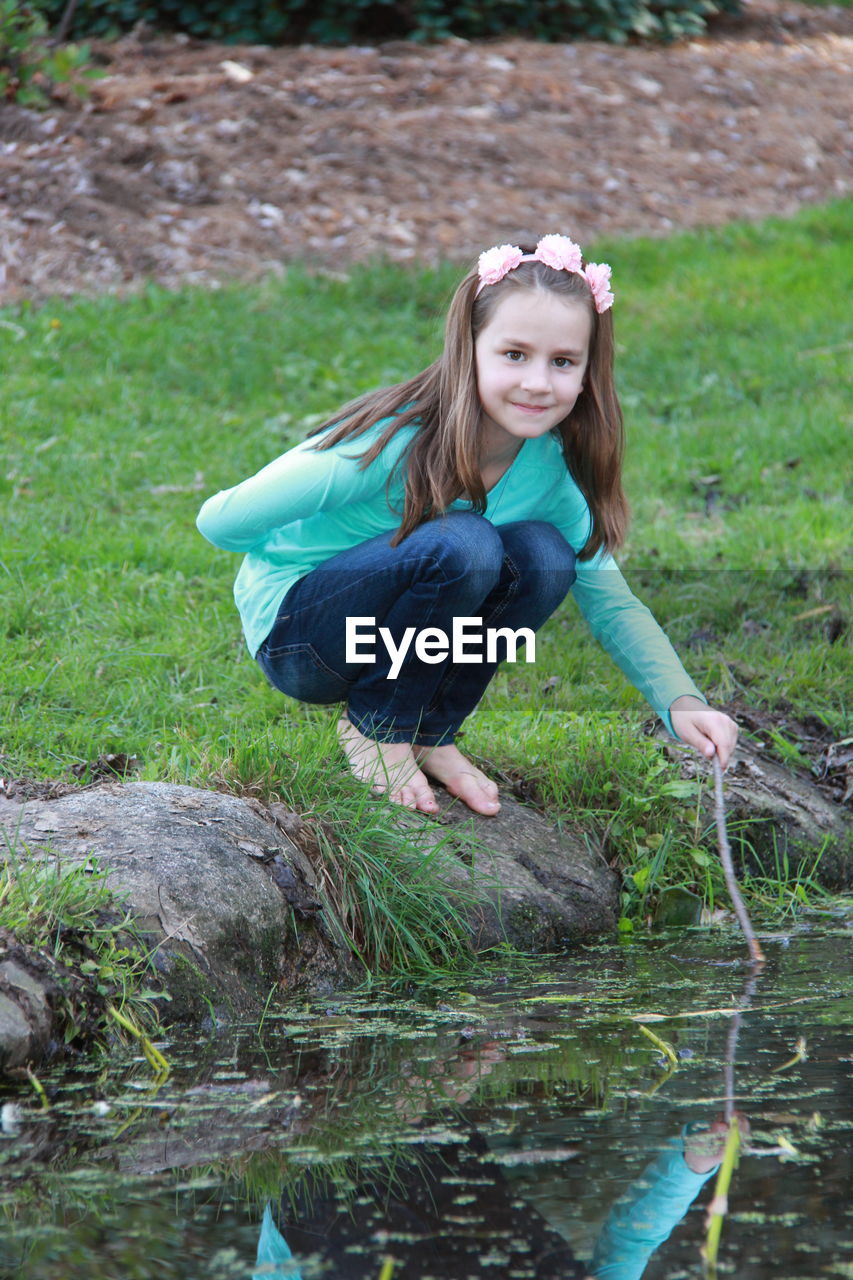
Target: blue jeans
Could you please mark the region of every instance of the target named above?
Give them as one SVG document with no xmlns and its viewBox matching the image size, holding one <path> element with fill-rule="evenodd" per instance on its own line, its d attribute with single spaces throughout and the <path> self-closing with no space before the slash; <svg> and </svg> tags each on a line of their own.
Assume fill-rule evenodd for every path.
<svg viewBox="0 0 853 1280">
<path fill-rule="evenodd" d="M 441 661 L 423 662 L 411 643 L 395 678 L 389 678 L 393 660 L 377 631 L 387 627 L 397 648 L 407 628 L 438 628 L 451 638 L 454 617 L 480 617 L 483 627 L 538 630 L 564 598 L 575 579 L 575 553 L 555 527 L 543 522 L 525 521 L 496 527 L 482 515 L 455 511 L 422 524 L 398 546 L 390 547 L 391 533 L 380 535 L 334 556 L 294 584 L 286 594 L 273 627 L 255 657 L 272 684 L 285 694 L 310 703 L 347 702 L 347 717 L 363 735 L 379 741 L 434 745 L 451 743 L 464 718 L 477 706 L 498 665 L 498 660 L 478 662 L 453 662 L 453 648 Z M 346 620 L 353 617 L 374 617 L 372 648 L 376 662 L 347 661 Z M 364 638 L 355 647 L 367 653 Z"/>
</svg>

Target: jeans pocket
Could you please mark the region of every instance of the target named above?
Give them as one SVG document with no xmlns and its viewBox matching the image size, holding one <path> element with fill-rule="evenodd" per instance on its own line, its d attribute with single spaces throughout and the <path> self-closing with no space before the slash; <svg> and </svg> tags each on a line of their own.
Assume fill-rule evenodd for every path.
<svg viewBox="0 0 853 1280">
<path fill-rule="evenodd" d="M 312 703 L 327 704 L 346 700 L 349 690 L 349 683 L 325 664 L 312 645 L 306 642 L 286 645 L 271 648 L 265 642 L 258 651 L 256 659 L 272 685 L 281 692 L 298 700 Z"/>
</svg>

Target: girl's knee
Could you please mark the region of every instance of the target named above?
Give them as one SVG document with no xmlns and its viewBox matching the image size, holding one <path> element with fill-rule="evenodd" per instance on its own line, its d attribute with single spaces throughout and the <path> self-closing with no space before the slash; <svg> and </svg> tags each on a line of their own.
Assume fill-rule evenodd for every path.
<svg viewBox="0 0 853 1280">
<path fill-rule="evenodd" d="M 573 583 L 575 577 L 576 553 L 560 532 L 552 525 L 543 521 L 526 521 L 504 527 L 504 544 L 507 555 L 520 567 L 569 574 Z"/>
<path fill-rule="evenodd" d="M 497 578 L 500 573 L 504 555 L 504 547 L 498 531 L 485 517 L 472 512 L 450 512 L 419 526 L 410 537 L 430 549 L 447 573 L 453 576 L 483 574 Z"/>
</svg>

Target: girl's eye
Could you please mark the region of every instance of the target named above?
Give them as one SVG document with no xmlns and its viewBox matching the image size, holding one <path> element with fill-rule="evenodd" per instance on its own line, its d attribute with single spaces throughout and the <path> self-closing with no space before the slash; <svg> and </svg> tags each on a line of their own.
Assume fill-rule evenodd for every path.
<svg viewBox="0 0 853 1280">
<path fill-rule="evenodd" d="M 507 358 L 512 361 L 516 362 L 524 358 L 522 352 L 513 350 L 506 353 Z"/>
<path fill-rule="evenodd" d="M 572 362 L 570 358 L 566 357 L 555 357 L 554 364 L 561 369 L 571 367 Z"/>
</svg>

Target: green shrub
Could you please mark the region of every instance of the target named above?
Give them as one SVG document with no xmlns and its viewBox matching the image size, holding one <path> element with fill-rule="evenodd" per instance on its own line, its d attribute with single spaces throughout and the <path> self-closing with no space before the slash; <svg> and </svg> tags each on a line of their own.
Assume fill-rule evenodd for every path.
<svg viewBox="0 0 853 1280">
<path fill-rule="evenodd" d="M 595 39 L 621 43 L 633 37 L 669 40 L 703 31 L 708 16 L 721 11 L 739 12 L 742 0 L 477 0 L 327 0 L 236 0 L 224 4 L 217 0 L 96 0 L 78 0 L 72 33 L 113 37 L 140 22 L 165 30 L 180 31 L 199 38 L 238 42 L 293 43 L 308 42 L 331 44 L 401 38 L 429 42 L 455 36 L 471 39 L 515 35 L 546 40 Z M 59 23 L 67 0 L 40 0 L 39 8 L 53 25 Z"/>
<path fill-rule="evenodd" d="M 47 106 L 57 85 L 67 85 L 77 96 L 85 97 L 88 91 L 87 81 L 100 73 L 89 66 L 89 46 L 66 44 L 52 48 L 47 41 L 48 19 L 34 7 L 14 0 L 0 0 L 0 102 L 4 99 L 26 106 L 41 108 Z"/>
</svg>

